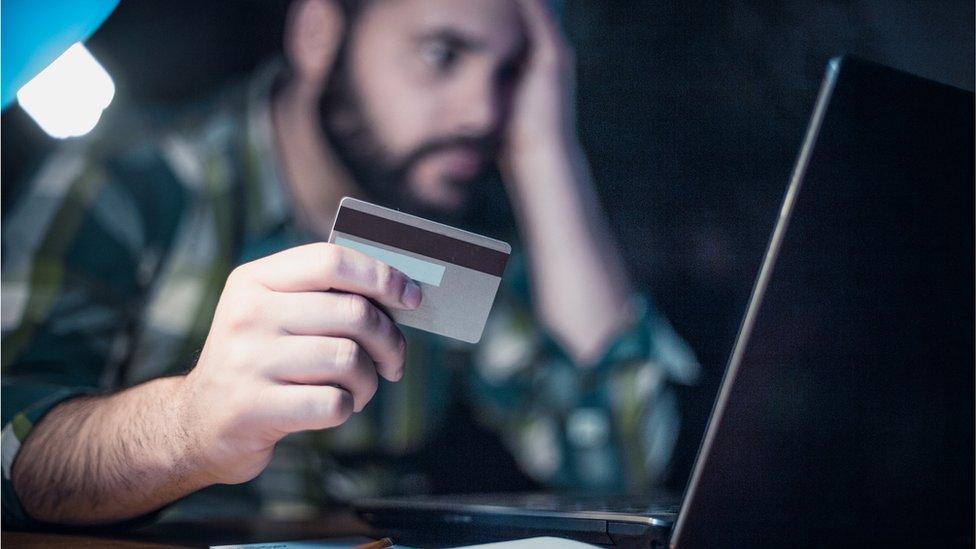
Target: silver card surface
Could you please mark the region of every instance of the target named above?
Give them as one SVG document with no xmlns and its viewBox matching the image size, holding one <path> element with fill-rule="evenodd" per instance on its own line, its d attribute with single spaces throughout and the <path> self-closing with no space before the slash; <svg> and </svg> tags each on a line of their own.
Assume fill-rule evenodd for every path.
<svg viewBox="0 0 976 549">
<path fill-rule="evenodd" d="M 413 311 L 391 310 L 391 317 L 400 324 L 476 344 L 480 339 L 511 250 L 507 243 L 352 198 L 342 198 L 329 242 L 356 250 L 398 269 L 420 284 L 423 295 L 421 305 Z"/>
</svg>

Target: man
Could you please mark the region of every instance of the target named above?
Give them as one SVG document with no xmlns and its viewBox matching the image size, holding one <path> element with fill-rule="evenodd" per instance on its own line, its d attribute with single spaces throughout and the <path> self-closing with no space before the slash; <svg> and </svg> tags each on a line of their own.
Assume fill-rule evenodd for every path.
<svg viewBox="0 0 976 549">
<path fill-rule="evenodd" d="M 4 224 L 3 421 L 4 515 L 8 520 L 71 524 L 113 523 L 140 517 L 207 486 L 245 483 L 268 469 L 255 490 L 273 493 L 293 485 L 306 497 L 324 493 L 342 499 L 365 494 L 429 489 L 432 485 L 403 466 L 449 422 L 458 402 L 501 437 L 524 472 L 547 485 L 621 490 L 653 483 L 665 469 L 678 426 L 671 384 L 693 381 L 697 366 L 679 338 L 633 291 L 594 195 L 574 124 L 572 57 L 543 1 L 413 0 L 295 0 L 288 9 L 284 48 L 287 69 L 268 67 L 246 88 L 141 139 L 96 140 L 52 159 Z M 525 251 L 525 265 L 515 259 L 480 346 L 472 349 L 417 332 L 400 333 L 383 309 L 416 307 L 423 297 L 417 285 L 389 266 L 325 242 L 341 196 L 355 195 L 468 226 L 486 210 L 487 173 L 497 163 Z"/>
</svg>

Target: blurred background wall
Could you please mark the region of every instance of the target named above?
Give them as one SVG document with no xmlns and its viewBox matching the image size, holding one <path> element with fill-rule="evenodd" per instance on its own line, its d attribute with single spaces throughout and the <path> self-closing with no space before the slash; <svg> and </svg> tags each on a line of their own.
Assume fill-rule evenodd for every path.
<svg viewBox="0 0 976 549">
<path fill-rule="evenodd" d="M 972 91 L 974 80 L 974 2 L 970 0 L 798 0 L 741 2 L 598 0 L 567 0 L 563 20 L 578 54 L 580 130 L 602 197 L 635 275 L 653 291 L 656 301 L 697 352 L 707 372 L 702 385 L 683 394 L 687 421 L 673 483 L 682 486 L 700 437 L 784 191 L 827 59 L 848 52 Z M 204 97 L 218 85 L 241 76 L 280 48 L 280 0 L 170 0 L 166 2 L 124 1 L 88 45 L 113 76 L 118 90 L 107 119 L 132 107 L 166 110 L 194 98 Z M 2 204 L 5 212 L 20 189 L 18 183 L 54 145 L 16 106 L 2 115 Z"/>
</svg>

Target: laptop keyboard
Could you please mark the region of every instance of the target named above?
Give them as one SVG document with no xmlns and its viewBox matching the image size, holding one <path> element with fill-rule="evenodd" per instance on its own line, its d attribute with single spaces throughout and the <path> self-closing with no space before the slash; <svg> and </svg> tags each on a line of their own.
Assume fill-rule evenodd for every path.
<svg viewBox="0 0 976 549">
<path fill-rule="evenodd" d="M 680 498 L 671 494 L 661 494 L 657 497 L 649 496 L 599 496 L 585 495 L 581 496 L 537 493 L 523 494 L 478 494 L 424 497 L 427 502 L 442 505 L 480 505 L 496 507 L 512 507 L 540 511 L 570 512 L 575 511 L 608 512 L 643 515 L 668 513 L 677 514 L 680 504 Z"/>
</svg>

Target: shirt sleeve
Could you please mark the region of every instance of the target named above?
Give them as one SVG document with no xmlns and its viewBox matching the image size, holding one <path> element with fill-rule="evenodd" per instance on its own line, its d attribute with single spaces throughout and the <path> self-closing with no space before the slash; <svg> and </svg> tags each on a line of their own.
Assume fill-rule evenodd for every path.
<svg viewBox="0 0 976 549">
<path fill-rule="evenodd" d="M 598 490 L 619 492 L 638 490 L 662 481 L 670 462 L 681 424 L 675 387 L 697 383 L 700 368 L 692 351 L 645 295 L 633 295 L 630 314 L 634 322 L 617 336 L 594 366 L 577 365 L 553 338 L 535 322 L 529 305 L 527 273 L 519 257 L 514 257 L 509 278 L 504 282 L 483 339 L 474 353 L 471 386 L 478 417 L 500 433 L 523 470 L 538 481 L 555 488 Z"/>
<path fill-rule="evenodd" d="M 3 222 L 2 316 L 2 433 L 0 439 L 3 472 L 2 483 L 3 518 L 6 525 L 22 525 L 30 522 L 12 488 L 11 474 L 19 449 L 33 427 L 51 408 L 71 397 L 98 392 L 111 383 L 111 365 L 123 345 L 140 285 L 139 275 L 144 239 L 139 211 L 125 187 L 115 181 L 103 163 L 93 161 L 80 150 L 57 152 L 25 187 L 22 194 Z"/>
</svg>

